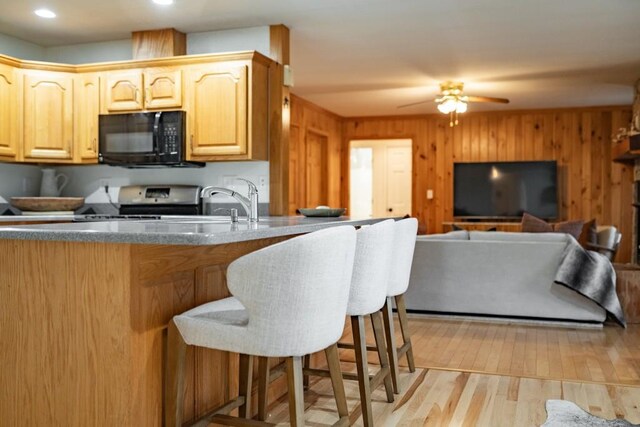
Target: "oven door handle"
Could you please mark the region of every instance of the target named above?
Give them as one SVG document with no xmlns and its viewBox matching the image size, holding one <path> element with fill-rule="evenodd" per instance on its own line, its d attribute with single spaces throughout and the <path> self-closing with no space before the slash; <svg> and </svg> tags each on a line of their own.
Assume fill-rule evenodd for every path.
<svg viewBox="0 0 640 427">
<path fill-rule="evenodd" d="M 153 149 L 156 155 L 159 156 L 166 154 L 164 152 L 160 152 L 159 144 L 160 138 L 160 124 L 162 116 L 162 112 L 156 112 L 155 115 L 153 129 Z"/>
</svg>

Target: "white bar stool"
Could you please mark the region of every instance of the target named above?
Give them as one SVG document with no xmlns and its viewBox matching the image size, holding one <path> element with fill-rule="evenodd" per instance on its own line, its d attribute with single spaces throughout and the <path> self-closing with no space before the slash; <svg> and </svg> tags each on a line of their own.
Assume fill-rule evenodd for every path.
<svg viewBox="0 0 640 427">
<path fill-rule="evenodd" d="M 324 350 L 331 361 L 331 376 L 341 424 L 348 424 L 347 406 L 339 364 L 337 343 L 343 331 L 354 259 L 356 240 L 356 230 L 350 226 L 340 226 L 301 236 L 276 244 L 241 257 L 229 265 L 227 272 L 228 287 L 234 297 L 205 304 L 174 317 L 169 324 L 165 392 L 165 427 L 181 426 L 184 389 L 185 352 L 188 345 L 240 353 L 240 397 L 207 414 L 206 418 L 211 422 L 236 425 L 271 425 L 251 420 L 251 391 L 253 356 L 287 358 L 290 422 L 292 426 L 304 426 L 304 415 L 302 359 L 304 355 Z M 238 407 L 241 419 L 225 415 Z"/>
<path fill-rule="evenodd" d="M 338 344 L 339 347 L 355 349 L 357 374 L 343 373 L 343 379 L 358 380 L 363 421 L 365 426 L 373 426 L 373 417 L 370 392 L 384 382 L 388 402 L 394 401 L 390 367 L 385 342 L 381 309 L 385 303 L 387 293 L 391 254 L 393 247 L 395 226 L 393 220 L 387 220 L 370 226 L 361 228 L 357 233 L 356 251 L 348 305 L 346 313 L 350 318 L 354 340 L 354 344 Z M 365 330 L 365 316 L 371 316 L 376 343 L 371 349 L 378 352 L 381 364 L 377 374 L 369 376 Z M 266 408 L 267 386 L 271 379 L 268 362 L 261 360 L 259 371 L 259 404 L 258 419 L 262 420 L 266 419 Z M 329 376 L 330 372 L 326 370 L 308 368 L 308 356 L 305 360 L 305 383 L 308 375 Z"/>
<path fill-rule="evenodd" d="M 395 394 L 400 393 L 399 382 L 399 369 L 398 360 L 406 355 L 410 372 L 415 372 L 415 365 L 406 309 L 404 301 L 404 294 L 407 290 L 409 283 L 418 226 L 418 221 L 414 217 L 396 221 L 394 226 L 395 230 L 390 274 L 388 283 L 387 300 L 382 309 L 387 347 L 391 368 L 391 375 Z M 395 336 L 392 307 L 394 300 L 396 305 L 403 341 L 402 346 L 397 347 Z"/>
</svg>

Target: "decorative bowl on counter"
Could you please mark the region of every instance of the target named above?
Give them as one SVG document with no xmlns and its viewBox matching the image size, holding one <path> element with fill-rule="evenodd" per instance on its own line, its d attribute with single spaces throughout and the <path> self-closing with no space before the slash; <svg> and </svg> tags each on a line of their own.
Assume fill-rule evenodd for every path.
<svg viewBox="0 0 640 427">
<path fill-rule="evenodd" d="M 81 197 L 12 197 L 10 201 L 12 206 L 22 211 L 37 212 L 73 211 L 83 206 L 85 198 Z"/>
<path fill-rule="evenodd" d="M 338 217 L 342 215 L 346 212 L 346 208 L 332 208 L 321 206 L 314 208 L 299 208 L 298 212 L 307 217 Z"/>
</svg>

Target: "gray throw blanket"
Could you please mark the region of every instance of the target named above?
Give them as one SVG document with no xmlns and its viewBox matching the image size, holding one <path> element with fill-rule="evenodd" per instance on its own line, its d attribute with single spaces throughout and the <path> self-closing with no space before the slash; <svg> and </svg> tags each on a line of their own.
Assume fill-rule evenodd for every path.
<svg viewBox="0 0 640 427">
<path fill-rule="evenodd" d="M 612 264 L 606 257 L 596 252 L 586 250 L 572 237 L 568 235 L 568 242 L 559 268 L 554 281 L 571 289 L 592 300 L 608 312 L 617 322 L 626 328 L 626 323 L 622 309 L 616 293 L 616 274 Z"/>
</svg>

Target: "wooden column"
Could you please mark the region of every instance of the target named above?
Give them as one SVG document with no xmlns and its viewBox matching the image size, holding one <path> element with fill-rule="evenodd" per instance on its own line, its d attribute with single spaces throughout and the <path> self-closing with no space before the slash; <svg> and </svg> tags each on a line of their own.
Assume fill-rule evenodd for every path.
<svg viewBox="0 0 640 427">
<path fill-rule="evenodd" d="M 186 35 L 172 28 L 167 29 L 144 31 L 140 31 L 132 32 L 132 39 L 133 59 L 148 59 L 186 55 Z"/>
<path fill-rule="evenodd" d="M 289 166 L 290 96 L 289 88 L 284 86 L 284 65 L 289 65 L 290 57 L 289 29 L 283 25 L 271 25 L 270 30 L 270 57 L 278 63 L 270 68 L 270 146 L 269 150 L 270 168 L 270 214 L 279 216 L 288 214 L 289 192 Z"/>
</svg>

